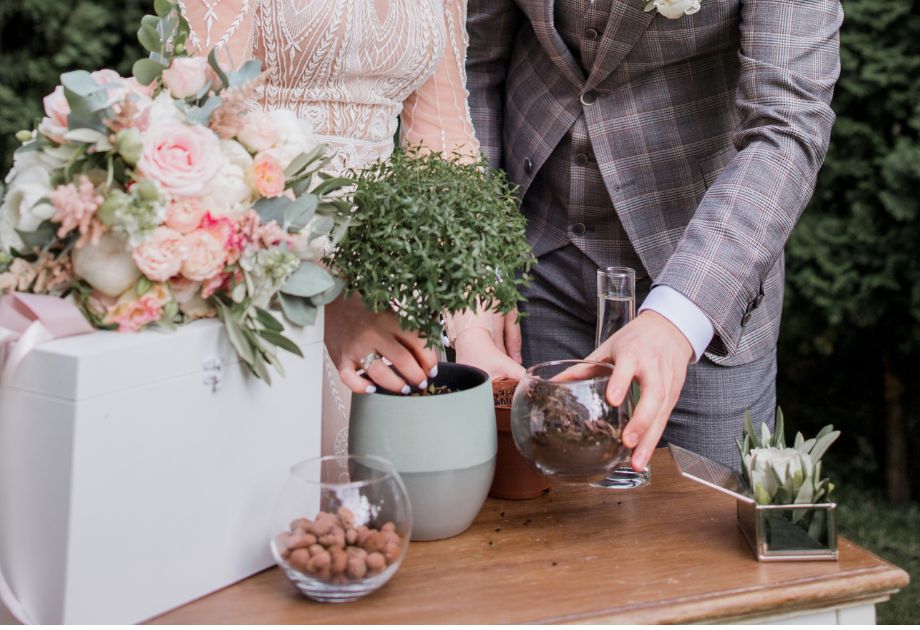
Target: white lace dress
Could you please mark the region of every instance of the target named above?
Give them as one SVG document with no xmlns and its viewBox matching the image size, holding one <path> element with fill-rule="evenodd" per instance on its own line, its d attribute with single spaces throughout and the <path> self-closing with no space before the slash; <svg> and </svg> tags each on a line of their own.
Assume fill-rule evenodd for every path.
<svg viewBox="0 0 920 630">
<path fill-rule="evenodd" d="M 466 0 L 179 0 L 193 31 L 191 44 L 204 53 L 217 46 L 221 57 L 237 65 L 250 58 L 261 59 L 269 79 L 260 103 L 266 109 L 287 108 L 311 122 L 317 136 L 331 147 L 334 170 L 359 169 L 391 154 L 398 117 L 402 116 L 401 137 L 403 144 L 424 145 L 438 151 L 478 154 L 479 148 L 469 114 L 464 65 L 468 38 L 465 30 Z M 350 398 L 327 354 L 323 418 L 323 453 L 347 451 L 347 421 Z"/>
</svg>

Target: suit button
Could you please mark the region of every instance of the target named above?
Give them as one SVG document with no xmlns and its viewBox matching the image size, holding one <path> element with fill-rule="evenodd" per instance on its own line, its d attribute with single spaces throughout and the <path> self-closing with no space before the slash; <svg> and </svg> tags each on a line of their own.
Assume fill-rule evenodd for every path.
<svg viewBox="0 0 920 630">
<path fill-rule="evenodd" d="M 596 40 L 599 36 L 599 32 L 595 29 L 591 28 L 586 30 L 585 35 L 586 39 L 591 40 Z"/>
<path fill-rule="evenodd" d="M 752 318 L 752 314 L 753 313 L 749 312 L 742 317 L 741 324 L 742 327 L 746 326 L 751 320 Z"/>
<path fill-rule="evenodd" d="M 590 160 L 587 154 L 583 153 L 578 153 L 575 157 L 575 163 L 580 166 L 584 166 L 588 165 Z"/>
<path fill-rule="evenodd" d="M 595 103 L 597 99 L 597 93 L 593 90 L 589 90 L 582 95 L 580 100 L 583 105 L 591 105 Z"/>
<path fill-rule="evenodd" d="M 574 235 L 581 236 L 586 233 L 586 228 L 585 224 L 581 223 L 577 223 L 572 226 L 572 231 Z"/>
<path fill-rule="evenodd" d="M 524 158 L 523 162 L 523 166 L 525 173 L 529 175 L 533 172 L 533 161 L 529 158 Z"/>
<path fill-rule="evenodd" d="M 759 294 L 754 300 L 752 304 L 752 310 L 758 308 L 762 303 L 764 298 L 764 294 Z"/>
</svg>

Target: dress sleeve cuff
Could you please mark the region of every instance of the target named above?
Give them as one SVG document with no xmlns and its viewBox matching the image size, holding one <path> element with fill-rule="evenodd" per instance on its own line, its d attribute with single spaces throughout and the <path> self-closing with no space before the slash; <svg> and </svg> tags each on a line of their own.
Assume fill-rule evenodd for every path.
<svg viewBox="0 0 920 630">
<path fill-rule="evenodd" d="M 694 353 L 694 363 L 699 361 L 714 336 L 714 326 L 703 311 L 681 293 L 667 286 L 660 285 L 653 288 L 639 310 L 639 314 L 646 310 L 651 310 L 666 318 L 679 329 L 691 345 Z"/>
</svg>

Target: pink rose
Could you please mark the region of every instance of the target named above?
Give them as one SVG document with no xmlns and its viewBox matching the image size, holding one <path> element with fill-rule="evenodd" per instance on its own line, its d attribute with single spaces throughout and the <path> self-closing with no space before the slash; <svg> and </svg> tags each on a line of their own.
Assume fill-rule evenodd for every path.
<svg viewBox="0 0 920 630">
<path fill-rule="evenodd" d="M 204 57 L 178 57 L 173 59 L 169 67 L 163 71 L 162 76 L 163 82 L 173 96 L 178 99 L 184 99 L 195 95 L 207 85 L 209 81 L 207 73 L 208 63 Z"/>
<path fill-rule="evenodd" d="M 260 154 L 255 159 L 247 174 L 247 181 L 254 191 L 263 197 L 272 198 L 280 196 L 284 191 L 286 183 L 284 171 L 278 161 L 270 155 Z"/>
<path fill-rule="evenodd" d="M 55 142 L 60 143 L 65 142 L 63 137 L 68 131 L 68 116 L 70 112 L 70 106 L 65 97 L 63 87 L 58 85 L 52 93 L 44 97 L 43 102 L 46 116 L 41 122 L 39 126 L 39 131 L 46 136 Z"/>
<path fill-rule="evenodd" d="M 156 282 L 164 282 L 179 273 L 185 253 L 185 247 L 183 241 L 183 235 L 177 231 L 168 227 L 158 227 L 149 238 L 133 249 L 132 255 L 134 262 L 143 274 L 149 279 Z"/>
<path fill-rule="evenodd" d="M 186 256 L 182 263 L 181 272 L 187 279 L 199 282 L 207 280 L 212 278 L 222 271 L 226 260 L 226 251 L 224 245 L 212 234 L 204 230 L 197 230 L 183 237 L 183 241 L 186 252 Z"/>
<path fill-rule="evenodd" d="M 224 161 L 217 136 L 204 126 L 187 125 L 177 121 L 162 119 L 153 124 L 144 134 L 144 149 L 138 162 L 138 170 L 145 177 L 156 181 L 166 193 L 174 197 L 194 197 L 203 195 L 208 190 L 208 184 L 222 168 Z"/>
<path fill-rule="evenodd" d="M 118 332 L 136 332 L 148 324 L 159 321 L 163 315 L 163 307 L 171 300 L 171 294 L 164 284 L 156 284 L 142 297 L 137 297 L 132 289 L 128 291 L 120 297 L 116 303 L 107 309 L 107 313 L 103 321 L 108 324 L 118 324 Z"/>
<path fill-rule="evenodd" d="M 273 147 L 279 142 L 279 136 L 276 125 L 269 114 L 263 111 L 255 111 L 248 114 L 245 119 L 243 128 L 237 137 L 240 143 L 253 153 L 257 153 Z"/>
<path fill-rule="evenodd" d="M 237 223 L 225 216 L 215 216 L 208 211 L 201 220 L 200 229 L 210 234 L 223 246 L 226 256 L 226 262 L 232 264 L 238 260 L 248 242 L 245 234 L 240 231 Z"/>
<path fill-rule="evenodd" d="M 198 199 L 191 198 L 181 199 L 172 202 L 167 212 L 166 225 L 176 231 L 182 234 L 187 234 L 198 228 L 206 211 Z"/>
</svg>

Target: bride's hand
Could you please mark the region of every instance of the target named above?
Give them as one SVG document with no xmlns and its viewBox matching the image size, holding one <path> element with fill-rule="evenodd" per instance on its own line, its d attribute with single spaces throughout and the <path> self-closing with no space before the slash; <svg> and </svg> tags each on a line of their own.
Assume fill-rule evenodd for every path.
<svg viewBox="0 0 920 630">
<path fill-rule="evenodd" d="M 520 330 L 516 322 L 516 315 L 507 315 L 499 328 L 493 319 L 493 333 L 483 327 L 472 327 L 461 332 L 454 341 L 457 362 L 478 367 L 486 371 L 493 380 L 502 379 L 520 380 L 526 371 L 520 363 Z M 506 350 L 518 359 L 511 358 Z M 496 318 L 503 317 L 496 314 Z"/>
<path fill-rule="evenodd" d="M 369 312 L 357 294 L 347 299 L 341 298 L 326 306 L 325 342 L 331 357 L 339 369 L 340 376 L 344 384 L 355 393 L 373 393 L 379 386 L 389 391 L 410 394 L 413 388 L 424 389 L 437 372 L 438 356 L 434 350 L 426 347 L 426 342 L 415 333 L 403 330 L 393 312 L 375 313 Z M 376 354 L 380 359 L 368 361 L 365 375 L 359 374 L 366 359 L 373 359 Z M 383 356 L 391 363 L 392 368 L 383 361 Z"/>
</svg>

